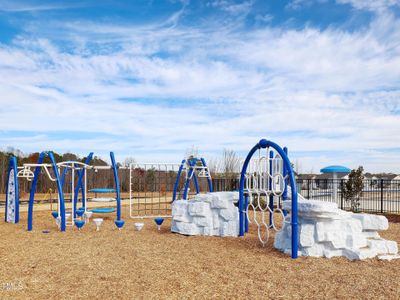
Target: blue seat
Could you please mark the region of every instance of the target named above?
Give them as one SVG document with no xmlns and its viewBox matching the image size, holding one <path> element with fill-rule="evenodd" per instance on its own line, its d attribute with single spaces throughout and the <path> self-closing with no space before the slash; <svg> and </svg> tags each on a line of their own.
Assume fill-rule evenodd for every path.
<svg viewBox="0 0 400 300">
<path fill-rule="evenodd" d="M 111 213 L 116 211 L 116 208 L 95 208 L 91 210 L 91 212 L 96 213 Z"/>
</svg>

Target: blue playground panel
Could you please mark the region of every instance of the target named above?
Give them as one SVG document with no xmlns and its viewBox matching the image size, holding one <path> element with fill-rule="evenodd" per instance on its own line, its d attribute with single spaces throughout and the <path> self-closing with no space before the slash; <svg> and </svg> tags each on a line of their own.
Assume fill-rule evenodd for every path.
<svg viewBox="0 0 400 300">
<path fill-rule="evenodd" d="M 95 189 L 90 189 L 89 192 L 100 193 L 113 193 L 117 191 L 115 189 L 101 188 L 93 188 Z"/>
<path fill-rule="evenodd" d="M 112 213 L 116 211 L 116 208 L 94 208 L 96 209 L 92 209 L 91 212 L 96 213 Z"/>
</svg>

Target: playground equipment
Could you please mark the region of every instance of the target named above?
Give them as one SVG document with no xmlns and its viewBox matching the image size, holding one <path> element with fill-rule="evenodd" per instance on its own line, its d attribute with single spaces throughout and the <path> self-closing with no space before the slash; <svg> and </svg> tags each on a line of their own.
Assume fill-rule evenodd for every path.
<svg viewBox="0 0 400 300">
<path fill-rule="evenodd" d="M 144 226 L 144 223 L 134 223 L 134 224 L 136 231 L 141 231 Z"/>
<path fill-rule="evenodd" d="M 93 188 L 95 189 L 90 189 L 89 192 L 91 192 L 95 193 L 95 197 L 91 199 L 91 201 L 98 202 L 109 202 L 117 200 L 115 198 L 105 197 L 97 197 L 97 193 L 106 194 L 111 193 L 115 193 L 116 191 L 115 189 L 101 188 Z"/>
<path fill-rule="evenodd" d="M 93 221 L 95 223 L 96 227 L 96 231 L 99 231 L 100 229 L 101 224 L 103 223 L 103 219 L 101 218 L 94 218 Z"/>
<path fill-rule="evenodd" d="M 81 200 L 83 213 L 80 217 L 84 214 L 84 220 L 80 220 L 87 223 L 92 213 L 87 210 L 87 170 L 112 169 L 114 177 L 116 197 L 116 208 L 104 208 L 96 212 L 105 213 L 116 212 L 116 219 L 115 224 L 120 230 L 124 223 L 121 217 L 121 205 L 119 183 L 117 166 L 115 160 L 114 153 L 110 151 L 111 166 L 93 166 L 89 165 L 94 153 L 90 153 L 85 162 L 71 161 L 56 163 L 52 152 L 41 152 L 37 164 L 24 164 L 17 173 L 14 171 L 17 177 L 24 178 L 29 181 L 32 181 L 32 186 L 30 192 L 28 212 L 28 231 L 31 231 L 33 226 L 33 210 L 34 200 L 38 178 L 42 170 L 51 181 L 55 182 L 57 186 L 58 196 L 58 211 L 52 213 L 61 231 L 65 231 L 67 226 L 71 226 L 76 225 L 75 221 L 77 216 L 77 207 L 80 190 L 82 194 Z M 71 174 L 71 200 L 72 204 L 69 213 L 66 213 L 66 209 L 63 189 L 66 177 L 69 171 Z M 49 157 L 51 164 L 43 163 L 45 156 Z M 75 171 L 77 174 L 77 180 L 75 180 Z M 62 176 L 59 175 L 62 170 Z M 14 179 L 15 183 L 18 180 Z"/>
<path fill-rule="evenodd" d="M 163 218 L 157 217 L 159 218 L 155 218 L 154 221 L 156 223 L 158 231 L 162 230 L 161 229 L 161 225 L 163 224 L 164 220 L 164 218 Z"/>
<path fill-rule="evenodd" d="M 10 159 L 7 179 L 6 192 L 5 218 L 5 222 L 14 223 L 19 223 L 19 191 L 17 175 L 17 162 L 16 157 L 11 157 Z"/>
<path fill-rule="evenodd" d="M 283 149 L 275 143 L 268 140 L 262 139 L 249 152 L 245 160 L 241 171 L 239 193 L 239 236 L 243 236 L 249 229 L 248 223 L 253 223 L 257 226 L 258 238 L 264 247 L 269 237 L 269 228 L 279 231 L 277 225 L 274 221 L 275 213 L 278 213 L 283 216 L 283 222 L 290 222 L 291 228 L 291 254 L 292 258 L 297 258 L 298 254 L 298 245 L 297 238 L 298 234 L 297 213 L 297 196 L 296 181 L 287 152 L 286 148 Z M 282 209 L 281 203 L 288 199 L 288 187 L 289 183 L 291 188 L 291 210 L 290 215 Z M 252 218 L 248 215 L 251 210 Z M 266 215 L 270 216 L 266 221 Z M 257 151 L 258 155 L 254 155 Z"/>
<path fill-rule="evenodd" d="M 181 164 L 161 163 L 134 163 L 129 165 L 130 191 L 130 218 L 140 218 L 171 217 L 171 203 L 177 199 L 188 199 L 191 183 L 196 194 L 200 192 L 201 185 L 199 179 L 204 177 L 207 181 L 208 191 L 212 192 L 212 180 L 204 158 L 192 158 L 182 160 Z"/>
</svg>

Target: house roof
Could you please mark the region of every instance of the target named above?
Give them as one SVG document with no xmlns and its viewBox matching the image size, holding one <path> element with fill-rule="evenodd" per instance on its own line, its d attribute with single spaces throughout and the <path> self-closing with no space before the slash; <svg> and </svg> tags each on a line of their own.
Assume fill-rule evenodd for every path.
<svg viewBox="0 0 400 300">
<path fill-rule="evenodd" d="M 336 165 L 332 165 L 321 169 L 320 172 L 323 173 L 350 173 L 351 171 L 350 169 L 344 166 Z"/>
</svg>

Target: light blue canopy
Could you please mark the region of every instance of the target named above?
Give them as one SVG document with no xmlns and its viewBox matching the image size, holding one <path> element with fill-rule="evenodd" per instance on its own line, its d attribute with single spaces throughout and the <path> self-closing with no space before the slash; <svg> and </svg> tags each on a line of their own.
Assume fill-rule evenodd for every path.
<svg viewBox="0 0 400 300">
<path fill-rule="evenodd" d="M 331 165 L 333 166 L 328 166 L 320 170 L 321 173 L 350 173 L 351 171 L 350 169 L 344 166 L 336 165 Z"/>
</svg>

